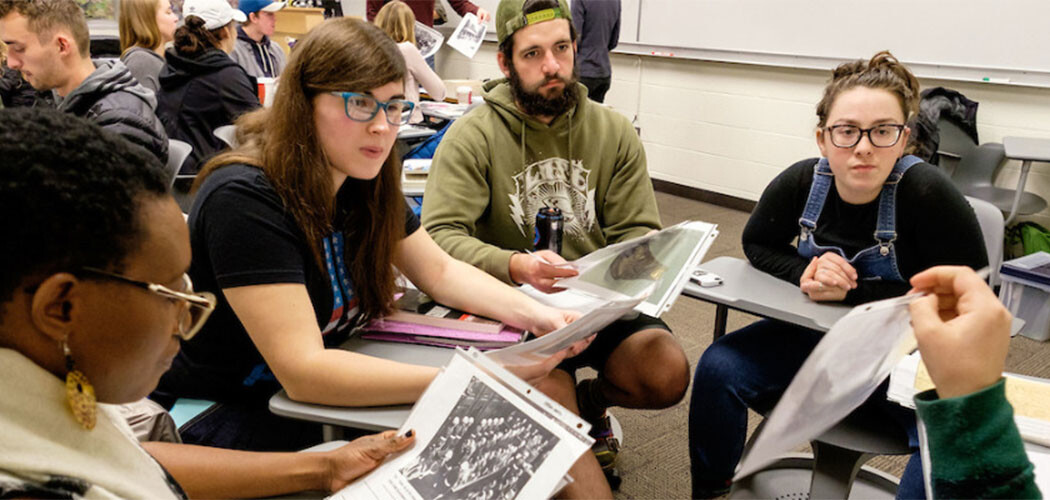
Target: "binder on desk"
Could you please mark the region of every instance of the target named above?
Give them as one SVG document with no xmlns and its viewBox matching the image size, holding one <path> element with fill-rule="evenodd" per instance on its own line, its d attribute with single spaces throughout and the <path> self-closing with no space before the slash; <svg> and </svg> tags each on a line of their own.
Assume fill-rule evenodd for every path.
<svg viewBox="0 0 1050 500">
<path fill-rule="evenodd" d="M 481 350 L 495 349 L 515 344 L 521 341 L 524 335 L 522 330 L 507 326 L 494 333 L 445 328 L 386 320 L 374 320 L 364 327 L 362 337 L 367 339 L 438 346 L 443 347 L 475 347 Z"/>
<path fill-rule="evenodd" d="M 1003 264 L 1000 272 L 1002 274 L 1046 285 L 1050 285 L 1050 253 L 1040 251 L 1020 258 L 1008 261 Z"/>
</svg>

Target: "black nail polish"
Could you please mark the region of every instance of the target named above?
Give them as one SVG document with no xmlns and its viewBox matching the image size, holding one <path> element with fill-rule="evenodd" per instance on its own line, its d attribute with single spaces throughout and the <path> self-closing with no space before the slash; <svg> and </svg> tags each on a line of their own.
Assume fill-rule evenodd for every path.
<svg viewBox="0 0 1050 500">
<path fill-rule="evenodd" d="M 414 430 L 410 430 L 406 432 L 405 437 L 408 438 L 412 437 L 414 434 Z"/>
</svg>

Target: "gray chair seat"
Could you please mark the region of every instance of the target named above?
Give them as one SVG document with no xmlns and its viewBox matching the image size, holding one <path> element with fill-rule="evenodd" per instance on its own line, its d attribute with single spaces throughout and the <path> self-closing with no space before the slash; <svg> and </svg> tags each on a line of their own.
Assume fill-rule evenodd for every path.
<svg viewBox="0 0 1050 500">
<path fill-rule="evenodd" d="M 988 143 L 977 145 L 955 124 L 949 120 L 941 119 L 938 124 L 941 141 L 938 151 L 942 163 L 954 183 L 964 195 L 987 201 L 995 206 L 1007 216 L 1006 223 L 1011 222 L 1015 216 L 1035 214 L 1044 210 L 1048 205 L 1044 199 L 1036 194 L 1024 191 L 1023 175 L 1016 188 L 1001 188 L 994 185 L 996 178 L 1007 157 L 1003 143 Z M 1019 201 L 1016 212 L 1012 211 L 1013 201 L 1019 192 Z"/>
<path fill-rule="evenodd" d="M 863 498 L 867 499 L 894 498 L 900 479 L 863 465 L 876 455 L 902 455 L 911 453 L 906 432 L 885 415 L 863 405 L 811 443 L 813 455 L 795 453 L 788 455 L 758 472 L 733 484 L 730 498 L 780 498 L 785 499 L 830 498 Z M 760 426 L 751 440 L 762 431 Z"/>
<path fill-rule="evenodd" d="M 964 193 L 965 195 L 988 201 L 994 205 L 1000 210 L 1006 213 L 1010 212 L 1016 190 L 991 186 L 974 186 L 967 189 Z M 1035 194 L 1028 192 L 1022 192 L 1017 211 L 1017 215 L 1028 215 L 1041 212 L 1048 207 L 1047 201 Z"/>
</svg>

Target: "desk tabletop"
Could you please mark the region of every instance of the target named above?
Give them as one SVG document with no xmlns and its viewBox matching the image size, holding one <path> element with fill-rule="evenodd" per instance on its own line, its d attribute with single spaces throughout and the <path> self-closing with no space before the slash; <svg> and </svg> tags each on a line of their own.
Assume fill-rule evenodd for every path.
<svg viewBox="0 0 1050 500">
<path fill-rule="evenodd" d="M 1003 137 L 1003 144 L 1006 156 L 1011 159 L 1035 161 L 1050 162 L 1050 139 L 1044 138 L 1018 137 Z"/>
<path fill-rule="evenodd" d="M 409 415 L 412 405 L 398 405 L 367 407 L 340 407 L 297 402 L 290 399 L 282 389 L 271 398 L 269 403 L 270 411 L 281 416 L 372 431 L 380 431 L 399 428 Z M 438 367 L 444 366 L 451 358 L 455 350 L 437 347 L 367 340 L 354 336 L 341 347 L 350 351 L 386 359 L 393 359 L 401 362 Z"/>
<path fill-rule="evenodd" d="M 426 101 L 422 101 L 419 105 L 422 112 L 425 116 L 430 116 L 446 120 L 454 120 L 459 118 L 467 111 L 469 106 L 466 104 L 454 104 L 442 102 Z"/>
<path fill-rule="evenodd" d="M 801 292 L 798 287 L 756 269 L 745 260 L 731 257 L 719 257 L 701 264 L 697 267 L 722 277 L 724 284 L 713 287 L 701 287 L 691 279 L 683 290 L 684 294 L 702 300 L 760 316 L 783 321 L 820 331 L 828 331 L 835 322 L 850 311 L 851 307 L 840 304 L 829 304 L 814 302 Z"/>
<path fill-rule="evenodd" d="M 398 131 L 397 139 L 402 140 L 408 140 L 429 137 L 436 134 L 438 132 L 432 128 L 410 124 L 401 126 Z"/>
</svg>

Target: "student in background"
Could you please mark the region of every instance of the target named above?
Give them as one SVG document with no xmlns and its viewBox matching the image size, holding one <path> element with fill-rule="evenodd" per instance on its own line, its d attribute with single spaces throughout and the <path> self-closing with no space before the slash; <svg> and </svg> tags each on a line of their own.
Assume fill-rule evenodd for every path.
<svg viewBox="0 0 1050 500">
<path fill-rule="evenodd" d="M 163 163 L 167 158 L 167 137 L 163 127 L 154 112 L 156 102 L 153 92 L 140 85 L 121 61 L 108 61 L 96 66 L 90 57 L 88 28 L 84 13 L 74 0 L 6 0 L 0 3 L 0 37 L 8 46 L 8 67 L 19 71 L 37 91 L 54 90 L 58 109 L 74 115 L 88 118 L 105 128 L 150 151 Z"/>
<path fill-rule="evenodd" d="M 405 0 L 405 2 L 411 9 L 416 20 L 429 27 L 434 27 L 434 10 L 435 6 L 439 0 Z M 449 0 L 449 3 L 452 7 L 460 16 L 464 16 L 468 13 L 474 13 L 479 19 L 483 23 L 487 22 L 491 17 L 489 13 L 468 0 Z M 381 9 L 389 0 L 367 0 L 366 5 L 366 16 L 369 21 L 373 21 Z"/>
<path fill-rule="evenodd" d="M 950 264 L 980 268 L 988 265 L 984 243 L 974 212 L 963 196 L 937 168 L 907 154 L 907 120 L 918 111 L 919 81 L 887 51 L 866 60 L 846 63 L 836 68 L 817 108 L 816 142 L 823 157 L 798 161 L 773 180 L 763 193 L 743 232 L 743 250 L 754 267 L 797 285 L 812 300 L 855 304 L 901 295 L 909 290 L 908 279 L 931 266 Z M 718 339 L 703 353 L 696 370 L 690 409 L 690 448 L 694 499 L 725 494 L 743 449 L 748 408 L 763 412 L 771 410 L 821 336 L 819 332 L 773 320 L 761 320 Z M 870 403 L 899 421 L 917 447 L 914 414 L 886 401 L 884 389 L 872 396 Z M 914 453 L 900 483 L 899 495 L 904 498 L 922 497 L 920 458 Z"/>
<path fill-rule="evenodd" d="M 915 290 L 931 292 L 929 296 L 917 300 L 910 305 L 911 320 L 922 357 L 936 388 L 915 396 L 917 411 L 925 430 L 933 498 L 1042 498 L 1034 482 L 1034 470 L 1026 455 L 1005 391 L 1005 382 L 1002 374 L 1010 340 L 1011 315 L 981 278 L 969 268 L 944 266 L 930 269 L 914 276 L 910 281 Z"/>
<path fill-rule="evenodd" d="M 115 405 L 140 400 L 153 388 L 178 349 L 178 337 L 192 337 L 215 299 L 195 292 L 184 274 L 191 260 L 188 232 L 180 210 L 167 191 L 167 174 L 155 157 L 86 120 L 48 109 L 0 110 L 0 209 L 5 214 L 0 223 L 0 325 L 0 490 L 5 498 L 186 498 L 266 497 L 306 490 L 335 491 L 377 466 L 387 454 L 409 447 L 412 437 L 395 437 L 393 431 L 363 438 L 332 451 L 320 453 L 251 453 L 171 443 L 138 443 Z"/>
<path fill-rule="evenodd" d="M 608 53 L 617 46 L 619 37 L 621 12 L 621 0 L 573 0 L 571 4 L 572 16 L 579 38 L 577 49 L 580 80 L 588 89 L 588 97 L 597 102 L 602 103 L 611 83 L 611 65 Z"/>
<path fill-rule="evenodd" d="M 411 9 L 403 2 L 399 0 L 394 0 L 385 5 L 375 17 L 374 23 L 391 37 L 395 41 L 405 60 L 407 69 L 407 73 L 405 77 L 405 99 L 417 104 L 419 100 L 419 85 L 423 86 L 432 99 L 440 102 L 445 99 L 446 89 L 444 82 L 426 63 L 416 46 L 415 29 L 414 30 L 415 19 Z M 410 123 L 417 123 L 423 121 L 422 110 L 417 105 L 412 114 Z"/>
<path fill-rule="evenodd" d="M 158 77 L 165 63 L 164 56 L 165 45 L 173 40 L 177 21 L 169 0 L 123 0 L 120 5 L 119 30 L 122 53 L 120 59 L 139 83 L 143 86 L 155 92 L 159 90 Z"/>
<path fill-rule="evenodd" d="M 285 6 L 286 2 L 275 2 L 271 0 L 240 0 L 237 8 L 247 16 L 247 20 L 238 27 L 236 42 L 231 58 L 243 67 L 250 76 L 257 77 L 278 78 L 286 63 L 286 56 L 279 44 L 269 38 L 274 34 L 276 23 L 276 12 Z"/>
<path fill-rule="evenodd" d="M 183 173 L 195 173 L 202 162 L 227 145 L 212 133 L 216 128 L 232 124 L 237 117 L 260 106 L 254 80 L 228 55 L 235 43 L 235 30 L 233 22 L 246 20 L 242 11 L 231 8 L 226 0 L 187 0 L 184 5 L 184 24 L 175 32 L 174 47 L 165 54 L 167 62 L 159 77 L 161 89 L 158 95 L 158 114 L 171 138 L 188 143 L 194 148 L 179 170 Z"/>
<path fill-rule="evenodd" d="M 268 410 L 269 397 L 283 387 L 294 401 L 354 407 L 416 402 L 440 369 L 403 363 L 338 349 L 356 324 L 391 312 L 397 287 L 395 277 L 397 271 L 438 302 L 542 334 L 563 326 L 578 314 L 544 306 L 442 252 L 422 229 L 400 191 L 401 162 L 392 151 L 405 112 L 413 107 L 404 97 L 405 62 L 393 41 L 374 25 L 350 18 L 332 18 L 310 30 L 291 55 L 273 106 L 242 117 L 237 123 L 241 147 L 211 160 L 197 179 L 198 191 L 188 219 L 194 258 L 190 274 L 199 289 L 214 292 L 220 300 L 211 321 L 183 349 L 162 381 L 155 399 L 198 398 L 218 401 L 221 406 L 182 430 L 185 441 L 241 449 L 298 449 L 321 440 L 319 424 L 277 417 Z M 541 379 L 569 352 L 562 352 L 536 366 L 512 367 L 525 380 Z"/>
</svg>

